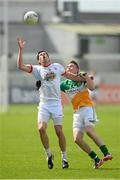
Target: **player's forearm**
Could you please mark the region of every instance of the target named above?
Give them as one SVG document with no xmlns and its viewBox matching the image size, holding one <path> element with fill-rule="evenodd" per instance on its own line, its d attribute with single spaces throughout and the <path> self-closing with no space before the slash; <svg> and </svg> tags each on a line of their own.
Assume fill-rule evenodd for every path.
<svg viewBox="0 0 120 180">
<path fill-rule="evenodd" d="M 68 79 L 70 79 L 76 81 L 83 81 L 81 82 L 85 81 L 83 78 L 78 75 L 77 77 L 76 75 L 71 73 L 65 72 L 63 76 Z"/>
<path fill-rule="evenodd" d="M 22 49 L 20 48 L 19 48 L 17 62 L 17 67 L 20 69 L 22 69 L 23 65 L 22 53 Z"/>
<path fill-rule="evenodd" d="M 23 51 L 22 53 L 23 50 L 20 48 L 19 48 L 17 62 L 17 67 L 22 70 L 28 72 L 32 71 L 31 70 L 31 65 L 27 65 L 23 64 L 23 59 L 22 55 Z"/>
</svg>

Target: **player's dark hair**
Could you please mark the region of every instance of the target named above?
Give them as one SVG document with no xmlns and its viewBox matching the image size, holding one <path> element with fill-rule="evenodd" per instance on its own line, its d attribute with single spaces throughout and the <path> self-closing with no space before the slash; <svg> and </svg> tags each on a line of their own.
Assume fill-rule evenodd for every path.
<svg viewBox="0 0 120 180">
<path fill-rule="evenodd" d="M 79 66 L 77 62 L 75 60 L 71 60 L 69 63 L 70 65 L 70 63 L 74 64 L 77 68 L 79 71 Z"/>
<path fill-rule="evenodd" d="M 41 81 L 39 80 L 40 81 L 36 81 L 36 90 L 40 90 L 39 89 L 41 86 Z"/>
<path fill-rule="evenodd" d="M 49 58 L 48 52 L 47 54 L 47 51 L 43 50 L 42 50 L 38 52 L 37 55 L 37 60 L 39 60 L 39 54 L 43 52 L 45 52 Z"/>
</svg>

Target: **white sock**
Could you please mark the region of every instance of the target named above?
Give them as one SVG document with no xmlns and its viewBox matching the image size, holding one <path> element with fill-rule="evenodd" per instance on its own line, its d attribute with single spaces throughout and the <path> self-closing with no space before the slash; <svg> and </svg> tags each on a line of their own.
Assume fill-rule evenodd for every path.
<svg viewBox="0 0 120 180">
<path fill-rule="evenodd" d="M 62 161 L 63 160 L 67 161 L 67 156 L 66 152 L 62 152 L 61 150 Z"/>
<path fill-rule="evenodd" d="M 49 149 L 45 149 L 45 150 L 47 157 L 50 157 L 51 155 L 52 154 L 50 149 L 48 148 Z"/>
</svg>

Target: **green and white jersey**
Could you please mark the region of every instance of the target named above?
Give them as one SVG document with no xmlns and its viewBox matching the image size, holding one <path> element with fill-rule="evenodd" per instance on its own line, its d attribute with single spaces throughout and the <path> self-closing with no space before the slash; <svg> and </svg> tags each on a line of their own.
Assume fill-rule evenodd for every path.
<svg viewBox="0 0 120 180">
<path fill-rule="evenodd" d="M 62 92 L 63 90 L 66 94 L 67 92 L 67 94 L 71 101 L 73 106 L 73 108 L 75 111 L 80 107 L 89 107 L 93 106 L 93 103 L 89 93 L 89 91 L 87 87 L 85 82 L 78 82 L 71 80 L 65 79 L 67 80 L 64 80 L 62 81 L 60 87 Z"/>
</svg>

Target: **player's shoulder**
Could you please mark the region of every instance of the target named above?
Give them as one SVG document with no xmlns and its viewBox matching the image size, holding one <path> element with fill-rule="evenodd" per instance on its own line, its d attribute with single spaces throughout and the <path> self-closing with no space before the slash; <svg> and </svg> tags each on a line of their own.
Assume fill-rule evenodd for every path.
<svg viewBox="0 0 120 180">
<path fill-rule="evenodd" d="M 32 65 L 33 68 L 37 69 L 41 69 L 41 66 L 39 65 Z"/>
<path fill-rule="evenodd" d="M 34 67 L 39 68 L 41 66 L 39 65 L 31 65 Z"/>
<path fill-rule="evenodd" d="M 53 66 L 59 67 L 63 67 L 64 66 L 59 63 L 53 63 Z"/>
<path fill-rule="evenodd" d="M 41 66 L 39 65 L 32 65 L 33 72 L 40 72 L 41 70 Z"/>
</svg>

